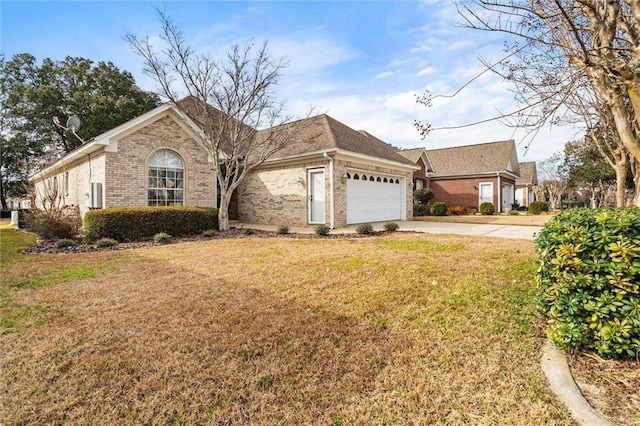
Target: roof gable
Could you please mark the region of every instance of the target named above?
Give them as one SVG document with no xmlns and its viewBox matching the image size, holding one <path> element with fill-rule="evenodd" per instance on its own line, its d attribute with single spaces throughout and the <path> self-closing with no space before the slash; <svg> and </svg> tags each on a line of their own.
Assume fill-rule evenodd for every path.
<svg viewBox="0 0 640 426">
<path fill-rule="evenodd" d="M 501 141 L 447 148 L 427 150 L 428 155 L 434 168 L 436 177 L 495 173 L 508 171 L 516 175 L 520 173 L 515 144 L 513 140 Z"/>
<path fill-rule="evenodd" d="M 434 171 L 434 168 L 429 157 L 427 150 L 424 148 L 413 148 L 411 149 L 405 149 L 396 151 L 397 153 L 410 161 L 415 164 L 417 164 L 421 157 L 425 165 L 425 171 L 430 173 Z"/>
<path fill-rule="evenodd" d="M 520 172 L 520 177 L 516 181 L 516 185 L 537 185 L 538 183 L 536 161 L 532 162 L 523 162 L 519 164 Z"/>
<path fill-rule="evenodd" d="M 319 115 L 284 125 L 288 130 L 296 133 L 295 137 L 273 156 L 278 158 L 299 156 L 311 153 L 331 150 L 336 151 L 342 151 L 374 157 L 407 165 L 414 165 L 410 161 L 397 153 L 391 145 L 364 131 L 357 131 L 325 114 Z M 266 129 L 258 132 L 259 138 L 261 133 L 271 131 L 271 129 Z"/>
</svg>

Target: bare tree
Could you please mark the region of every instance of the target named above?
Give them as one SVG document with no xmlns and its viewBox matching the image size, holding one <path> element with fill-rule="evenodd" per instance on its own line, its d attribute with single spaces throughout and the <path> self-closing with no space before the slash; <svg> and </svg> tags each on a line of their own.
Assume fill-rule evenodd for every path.
<svg viewBox="0 0 640 426">
<path fill-rule="evenodd" d="M 541 118 L 546 113 L 558 111 L 557 106 L 567 105 L 567 97 L 581 95 L 581 88 L 587 87 L 594 92 L 607 110 L 620 144 L 632 159 L 640 160 L 640 140 L 636 136 L 640 121 L 640 74 L 636 72 L 640 64 L 640 4 L 635 1 L 624 2 L 617 0 L 471 0 L 471 2 L 458 1 L 459 9 L 471 27 L 487 31 L 499 31 L 525 42 L 516 43 L 512 49 L 519 52 L 515 67 L 545 69 L 535 84 L 527 84 L 526 80 L 514 78 L 522 94 L 529 99 L 529 104 L 543 105 Z M 559 89 L 551 97 L 550 92 L 555 86 Z"/>
<path fill-rule="evenodd" d="M 549 198 L 550 208 L 554 210 L 561 209 L 562 207 L 562 198 L 568 185 L 568 181 L 562 169 L 563 158 L 561 154 L 557 152 L 547 159 L 539 162 L 537 166 L 540 184 L 548 194 Z"/>
<path fill-rule="evenodd" d="M 161 27 L 160 39 L 163 44 L 162 49 L 157 49 L 148 37 L 142 38 L 130 33 L 125 37 L 133 51 L 144 59 L 144 73 L 154 79 L 158 86 L 158 93 L 169 100 L 177 109 L 195 122 L 194 131 L 198 136 L 215 168 L 219 194 L 219 226 L 221 230 L 229 230 L 229 217 L 228 212 L 232 194 L 251 170 L 263 163 L 296 137 L 301 126 L 288 126 L 292 118 L 284 113 L 284 103 L 275 100 L 274 88 L 278 85 L 282 70 L 288 65 L 283 58 L 274 60 L 270 54 L 267 42 L 255 47 L 252 43 L 231 46 L 223 59 L 219 60 L 207 54 L 197 53 L 187 42 L 184 34 L 164 11 L 158 11 Z"/>
</svg>

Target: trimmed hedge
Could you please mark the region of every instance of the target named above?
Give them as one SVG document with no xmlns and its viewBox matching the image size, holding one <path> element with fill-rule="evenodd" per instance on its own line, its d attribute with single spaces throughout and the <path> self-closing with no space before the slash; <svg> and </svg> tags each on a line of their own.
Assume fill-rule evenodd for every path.
<svg viewBox="0 0 640 426">
<path fill-rule="evenodd" d="M 431 209 L 431 213 L 435 216 L 446 216 L 448 211 L 447 203 L 443 202 L 436 202 L 432 204 Z"/>
<path fill-rule="evenodd" d="M 548 204 L 544 201 L 535 201 L 530 203 L 528 208 L 528 212 L 534 215 L 538 215 L 544 212 L 548 211 Z"/>
<path fill-rule="evenodd" d="M 536 239 L 536 250 L 539 256 L 536 283 L 539 289 L 538 307 L 548 318 L 546 333 L 554 345 L 563 350 L 594 349 L 603 357 L 637 359 L 640 355 L 640 209 L 609 208 L 596 210 L 588 209 L 572 209 L 563 211 L 546 224 Z"/>
<path fill-rule="evenodd" d="M 114 208 L 91 210 L 84 215 L 84 232 L 85 240 L 90 241 L 98 240 L 102 238 L 110 238 L 122 242 L 149 239 L 158 233 L 165 232 L 175 236 L 181 236 L 198 234 L 208 229 L 218 229 L 217 209 L 213 208 L 189 207 L 159 207 L 120 208 Z"/>
<path fill-rule="evenodd" d="M 482 215 L 492 215 L 495 213 L 495 209 L 493 203 L 489 202 L 484 202 L 479 206 L 479 210 Z"/>
</svg>

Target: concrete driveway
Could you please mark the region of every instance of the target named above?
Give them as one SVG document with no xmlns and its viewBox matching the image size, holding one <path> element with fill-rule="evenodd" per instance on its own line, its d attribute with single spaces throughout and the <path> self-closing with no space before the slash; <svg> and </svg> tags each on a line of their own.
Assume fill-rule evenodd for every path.
<svg viewBox="0 0 640 426">
<path fill-rule="evenodd" d="M 430 234 L 452 234 L 478 236 L 483 236 L 518 239 L 534 240 L 536 233 L 540 232 L 541 227 L 533 226 L 496 225 L 484 224 L 450 223 L 416 221 L 397 221 L 400 227 L 399 231 L 408 231 L 425 233 Z M 259 230 L 271 231 L 275 231 L 278 226 L 246 223 L 233 223 L 232 226 L 241 226 L 245 228 L 251 228 Z M 314 233 L 314 227 L 310 226 L 300 227 L 290 227 L 290 233 Z M 352 225 L 342 228 L 336 228 L 330 232 L 336 234 L 345 233 L 355 233 L 356 225 Z M 386 222 L 372 223 L 374 230 L 383 230 Z"/>
</svg>

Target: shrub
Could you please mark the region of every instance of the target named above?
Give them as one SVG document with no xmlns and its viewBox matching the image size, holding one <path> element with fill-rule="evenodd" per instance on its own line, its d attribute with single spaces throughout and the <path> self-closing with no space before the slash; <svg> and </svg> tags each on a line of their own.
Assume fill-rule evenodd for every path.
<svg viewBox="0 0 640 426">
<path fill-rule="evenodd" d="M 156 234 L 153 237 L 154 242 L 161 244 L 165 244 L 169 242 L 172 236 L 164 232 L 161 232 Z"/>
<path fill-rule="evenodd" d="M 207 229 L 203 231 L 202 231 L 201 235 L 204 237 L 212 237 L 216 235 L 217 233 L 218 232 L 214 229 Z"/>
<path fill-rule="evenodd" d="M 364 223 L 366 224 L 361 224 L 356 227 L 356 233 L 359 235 L 369 235 L 373 234 L 374 230 L 372 225 L 368 223 Z"/>
<path fill-rule="evenodd" d="M 513 210 L 510 210 L 507 214 L 511 216 L 515 216 L 520 214 L 519 213 L 518 210 L 511 209 Z"/>
<path fill-rule="evenodd" d="M 24 217 L 25 221 L 25 227 L 29 230 L 45 240 L 70 239 L 78 237 L 82 223 L 78 207 L 66 207 L 61 209 L 47 210 L 33 209 L 25 213 Z"/>
<path fill-rule="evenodd" d="M 546 224 L 535 241 L 539 268 L 535 279 L 538 287 L 538 306 L 548 319 L 546 333 L 554 345 L 564 350 L 585 349 L 595 349 L 602 357 L 637 359 L 640 355 L 640 240 L 638 236 L 640 228 L 640 209 L 621 209 L 610 208 L 597 210 L 585 209 L 574 209 L 563 211 Z"/>
<path fill-rule="evenodd" d="M 432 190 L 429 188 L 421 188 L 423 189 L 418 189 L 413 192 L 414 201 L 418 204 L 423 204 L 425 205 L 434 198 L 434 194 Z"/>
<path fill-rule="evenodd" d="M 327 225 L 321 224 L 322 225 L 317 225 L 314 230 L 315 231 L 315 235 L 320 236 L 326 236 L 329 234 L 330 230 L 330 229 Z"/>
<path fill-rule="evenodd" d="M 443 202 L 435 202 L 431 207 L 431 214 L 432 214 L 436 216 L 445 216 L 447 213 L 447 204 Z"/>
<path fill-rule="evenodd" d="M 469 210 L 468 208 L 463 206 L 456 205 L 454 206 L 450 206 L 448 209 L 448 213 L 452 215 L 464 215 L 468 214 Z"/>
<path fill-rule="evenodd" d="M 385 223 L 384 226 L 385 231 L 389 232 L 393 232 L 398 231 L 399 227 L 399 226 L 397 223 L 393 222 L 387 222 L 389 223 Z"/>
<path fill-rule="evenodd" d="M 534 215 L 539 215 L 540 213 L 548 211 L 548 205 L 546 202 L 542 201 L 534 201 L 529 204 L 528 212 Z"/>
<path fill-rule="evenodd" d="M 118 241 L 110 238 L 100 238 L 102 239 L 98 239 L 95 243 L 98 247 L 110 247 L 114 246 L 118 244 Z"/>
<path fill-rule="evenodd" d="M 64 238 L 62 239 L 57 240 L 56 244 L 57 248 L 62 248 L 71 247 L 76 245 L 75 241 L 71 239 Z"/>
<path fill-rule="evenodd" d="M 469 214 L 472 215 L 476 215 L 478 212 L 479 211 L 475 208 L 471 208 L 469 211 Z"/>
<path fill-rule="evenodd" d="M 479 210 L 482 215 L 493 215 L 495 211 L 493 203 L 489 202 L 484 202 L 480 205 Z"/>
<path fill-rule="evenodd" d="M 286 225 L 281 225 L 277 227 L 276 232 L 277 235 L 284 235 L 289 233 L 289 227 Z"/>
<path fill-rule="evenodd" d="M 133 241 L 151 238 L 156 234 L 168 230 L 175 236 L 193 235 L 198 234 L 205 230 L 218 228 L 217 209 L 196 207 L 142 207 L 138 208 L 114 208 L 91 210 L 85 214 L 85 240 L 92 241 L 102 238 L 111 238 L 121 241 Z"/>
<path fill-rule="evenodd" d="M 419 204 L 417 203 L 413 205 L 413 215 L 416 216 L 427 216 L 429 213 L 429 207 L 425 204 Z"/>
<path fill-rule="evenodd" d="M 242 230 L 242 233 L 245 235 L 253 235 L 255 233 L 254 229 L 250 228 L 246 228 Z"/>
</svg>

